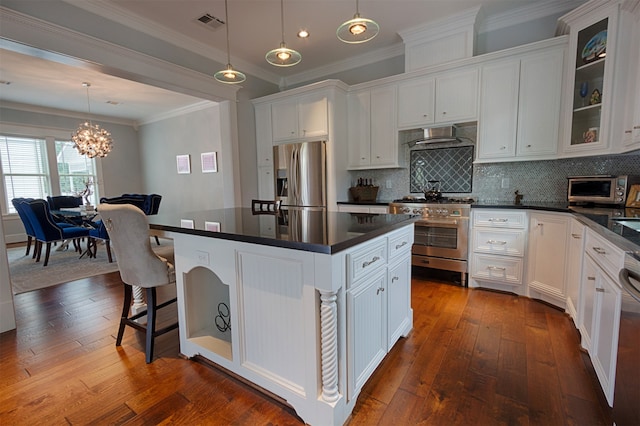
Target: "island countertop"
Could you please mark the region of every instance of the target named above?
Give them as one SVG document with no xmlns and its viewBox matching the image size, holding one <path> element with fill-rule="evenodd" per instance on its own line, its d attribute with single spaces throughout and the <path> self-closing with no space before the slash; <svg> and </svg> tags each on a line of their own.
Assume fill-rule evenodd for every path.
<svg viewBox="0 0 640 426">
<path fill-rule="evenodd" d="M 302 208 L 290 208 L 282 209 L 276 214 L 254 214 L 251 208 L 228 208 L 226 209 L 197 211 L 172 214 L 162 213 L 148 217 L 151 229 L 195 235 L 312 252 L 331 254 L 337 253 L 375 237 L 407 225 L 415 221 L 418 217 L 406 215 L 372 214 L 358 213 L 328 212 L 324 209 Z"/>
</svg>

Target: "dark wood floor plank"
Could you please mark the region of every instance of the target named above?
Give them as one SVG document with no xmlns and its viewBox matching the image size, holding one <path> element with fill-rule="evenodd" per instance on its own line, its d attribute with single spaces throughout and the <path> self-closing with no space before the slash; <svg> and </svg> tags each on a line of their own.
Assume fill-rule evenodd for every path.
<svg viewBox="0 0 640 426">
<path fill-rule="evenodd" d="M 609 424 L 610 418 L 597 389 L 592 365 L 579 349 L 576 332 L 565 314 L 542 303 L 513 295 L 481 290 L 472 290 L 417 275 L 412 282 L 412 305 L 414 312 L 414 329 L 394 347 L 363 389 L 347 424 L 352 425 L 438 425 L 469 424 L 504 425 Z M 210 365 L 180 358 L 177 330 L 158 339 L 155 360 L 151 365 L 144 362 L 144 334 L 127 328 L 121 348 L 114 347 L 122 300 L 122 286 L 117 272 L 15 296 L 18 330 L 0 334 L 0 424 L 162 424 L 253 425 L 258 424 L 301 425 L 302 421 L 292 410 Z"/>
</svg>

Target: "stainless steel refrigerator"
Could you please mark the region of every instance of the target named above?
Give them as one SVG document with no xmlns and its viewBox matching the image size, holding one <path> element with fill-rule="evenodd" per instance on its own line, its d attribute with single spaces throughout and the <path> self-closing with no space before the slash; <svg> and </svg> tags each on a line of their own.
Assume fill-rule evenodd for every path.
<svg viewBox="0 0 640 426">
<path fill-rule="evenodd" d="M 321 207 L 326 208 L 326 141 L 314 141 L 279 145 L 274 146 L 274 159 L 276 200 L 281 200 L 283 206 L 308 207 Z"/>
</svg>

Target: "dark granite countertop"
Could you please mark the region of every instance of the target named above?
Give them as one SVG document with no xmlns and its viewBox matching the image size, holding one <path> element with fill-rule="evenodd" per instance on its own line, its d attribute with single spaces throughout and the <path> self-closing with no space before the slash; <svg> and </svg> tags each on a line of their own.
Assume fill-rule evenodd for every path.
<svg viewBox="0 0 640 426">
<path fill-rule="evenodd" d="M 148 216 L 150 227 L 153 229 L 270 246 L 321 253 L 334 254 L 409 224 L 416 220 L 416 216 L 402 215 L 327 212 L 323 209 L 301 209 L 289 208 L 281 210 L 278 215 L 268 214 L 253 215 L 251 208 L 231 208 L 227 209 L 187 212 L 183 212 L 178 215 L 160 214 Z M 204 223 L 219 224 L 219 231 L 207 230 Z M 181 223 L 184 219 L 193 221 L 193 229 Z"/>
<path fill-rule="evenodd" d="M 376 200 L 374 201 L 338 201 L 337 204 L 340 205 L 382 205 L 386 206 L 394 200 Z"/>
</svg>

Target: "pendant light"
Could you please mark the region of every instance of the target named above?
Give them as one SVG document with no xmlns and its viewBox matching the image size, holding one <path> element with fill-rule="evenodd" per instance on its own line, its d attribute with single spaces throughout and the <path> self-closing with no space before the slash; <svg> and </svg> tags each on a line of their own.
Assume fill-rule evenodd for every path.
<svg viewBox="0 0 640 426">
<path fill-rule="evenodd" d="M 282 40 L 279 48 L 269 51 L 266 55 L 266 60 L 271 64 L 275 66 L 284 67 L 292 66 L 298 64 L 301 60 L 301 54 L 295 50 L 287 48 L 284 41 L 284 23 L 283 0 L 281 0 L 281 18 Z"/>
<path fill-rule="evenodd" d="M 336 31 L 337 37 L 343 42 L 351 44 L 363 43 L 372 39 L 379 33 L 379 25 L 373 20 L 361 17 L 359 13 L 359 8 L 358 6 L 359 0 L 356 0 L 356 12 L 353 18 L 343 23 Z"/>
<path fill-rule="evenodd" d="M 230 62 L 229 34 L 229 28 L 228 9 L 227 0 L 225 0 L 225 19 L 227 51 L 227 62 L 226 69 L 219 71 L 214 74 L 214 77 L 217 81 L 228 84 L 236 84 L 246 81 L 246 76 L 241 71 L 234 70 Z"/>
<path fill-rule="evenodd" d="M 72 139 L 79 154 L 84 155 L 90 158 L 99 157 L 106 157 L 113 147 L 111 135 L 107 130 L 100 128 L 98 124 L 93 125 L 91 121 L 91 115 L 89 95 L 89 91 L 90 83 L 85 82 L 81 84 L 86 88 L 88 108 L 88 120 L 80 125 L 72 134 Z"/>
</svg>

